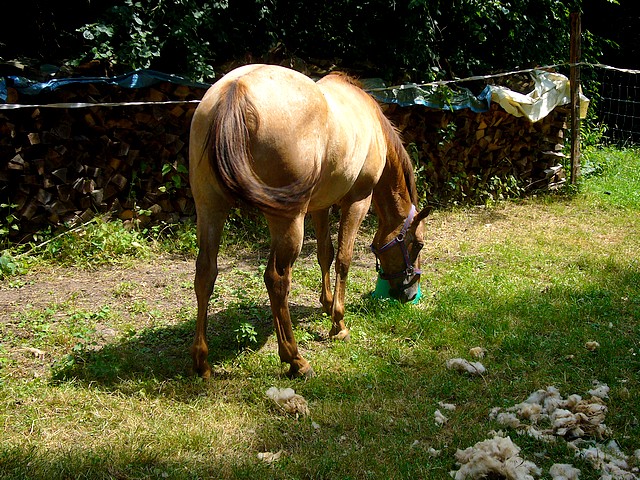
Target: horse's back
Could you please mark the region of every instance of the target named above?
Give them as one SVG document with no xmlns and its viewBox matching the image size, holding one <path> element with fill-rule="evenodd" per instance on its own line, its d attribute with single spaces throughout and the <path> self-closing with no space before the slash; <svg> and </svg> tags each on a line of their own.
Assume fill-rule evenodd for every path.
<svg viewBox="0 0 640 480">
<path fill-rule="evenodd" d="M 350 202 L 369 195 L 381 175 L 386 159 L 386 146 L 379 121 L 377 104 L 368 94 L 358 87 L 347 77 L 333 74 L 325 77 L 317 82 L 327 102 L 329 114 L 327 125 L 328 136 L 331 140 L 326 149 L 322 173 L 311 208 L 316 205 L 321 208 L 332 202 L 339 203 L 340 198 Z"/>
<path fill-rule="evenodd" d="M 248 65 L 233 70 L 213 85 L 205 95 L 193 118 L 191 141 L 192 181 L 198 183 L 217 184 L 218 180 L 202 159 L 209 156 L 205 139 L 209 135 L 213 110 L 230 95 L 231 87 L 238 89 L 253 110 L 244 117 L 250 145 L 251 168 L 261 183 L 277 189 L 306 186 L 304 208 L 315 210 L 328 207 L 346 197 L 356 197 L 364 195 L 373 188 L 383 169 L 385 152 L 373 99 L 339 75 L 330 75 L 316 83 L 305 75 L 287 68 L 269 65 Z M 209 191 L 212 187 L 207 185 L 201 188 Z"/>
</svg>

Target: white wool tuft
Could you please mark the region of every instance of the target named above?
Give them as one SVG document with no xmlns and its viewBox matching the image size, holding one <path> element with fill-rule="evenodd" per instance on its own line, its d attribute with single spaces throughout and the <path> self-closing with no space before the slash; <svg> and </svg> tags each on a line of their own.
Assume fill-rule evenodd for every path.
<svg viewBox="0 0 640 480">
<path fill-rule="evenodd" d="M 596 469 L 602 471 L 601 479 L 630 480 L 636 480 L 639 478 L 629 465 L 629 457 L 622 452 L 616 442 L 612 440 L 607 445 L 597 444 L 594 446 L 580 450 L 575 455 L 586 460 Z"/>
<path fill-rule="evenodd" d="M 267 390 L 266 395 L 273 400 L 279 403 L 281 402 L 285 402 L 291 398 L 295 395 L 295 391 L 291 388 L 278 389 L 277 387 L 272 387 Z"/>
<path fill-rule="evenodd" d="M 309 413 L 308 405 L 306 399 L 300 395 L 296 394 L 294 390 L 290 388 L 279 389 L 275 387 L 272 387 L 267 390 L 266 395 L 270 398 L 281 408 L 287 413 L 295 415 L 308 415 Z"/>
<path fill-rule="evenodd" d="M 593 466 L 600 474 L 600 480 L 639 480 L 640 449 L 636 451 L 633 456 L 627 456 L 620 449 L 616 442 L 612 440 L 606 445 L 599 443 L 592 444 L 593 440 L 600 441 L 611 433 L 605 422 L 607 407 L 605 401 L 608 397 L 609 387 L 605 384 L 595 381 L 593 389 L 588 392 L 591 396 L 587 399 L 575 394 L 563 398 L 557 388 L 551 386 L 534 392 L 523 402 L 504 410 L 498 407 L 491 409 L 489 417 L 506 427 L 514 428 L 519 434 L 525 434 L 542 441 L 551 442 L 559 438 L 567 440 L 566 446 L 575 452 L 576 456 L 585 460 Z M 570 466 L 561 464 L 551 468 L 550 473 L 554 480 L 567 480 L 578 479 L 579 471 Z M 471 479 L 480 478 L 487 473 L 479 473 L 480 476 L 460 476 L 455 479 Z M 591 446 L 587 448 L 580 447 L 588 441 Z M 507 473 L 499 473 L 508 479 Z"/>
<path fill-rule="evenodd" d="M 507 413 L 503 412 L 498 414 L 496 418 L 497 422 L 501 425 L 507 426 L 512 428 L 516 428 L 520 427 L 521 423 L 519 419 L 517 418 L 515 414 L 511 413 Z"/>
<path fill-rule="evenodd" d="M 589 394 L 595 397 L 597 397 L 603 399 L 607 399 L 609 394 L 610 388 L 608 385 L 604 384 L 596 384 L 594 388 L 588 391 Z"/>
<path fill-rule="evenodd" d="M 536 422 L 541 417 L 542 413 L 542 405 L 535 403 L 530 403 L 524 402 L 515 406 L 513 409 L 508 409 L 517 412 L 517 415 L 525 419 L 531 420 L 532 422 Z"/>
<path fill-rule="evenodd" d="M 446 368 L 454 370 L 461 372 L 465 372 L 474 375 L 483 375 L 486 371 L 485 367 L 479 362 L 470 362 L 464 359 L 460 358 L 454 358 L 446 361 Z"/>
<path fill-rule="evenodd" d="M 456 406 L 455 404 L 447 403 L 441 401 L 437 403 L 439 404 L 438 405 L 445 410 L 452 411 L 456 410 Z"/>
<path fill-rule="evenodd" d="M 431 446 L 428 450 L 428 452 L 429 456 L 434 457 L 432 458 L 439 457 L 441 454 L 441 450 L 437 450 L 432 447 Z"/>
<path fill-rule="evenodd" d="M 555 435 L 544 433 L 538 430 L 532 426 L 527 426 L 527 427 L 519 431 L 519 433 L 524 433 L 533 438 L 542 441 L 549 443 L 554 443 L 557 438 Z"/>
<path fill-rule="evenodd" d="M 440 411 L 441 410 L 436 410 L 434 414 L 434 418 L 437 425 L 443 425 L 448 422 L 448 418 L 443 415 Z"/>
<path fill-rule="evenodd" d="M 511 441 L 510 437 L 503 437 L 497 436 L 492 439 L 476 443 L 475 445 L 464 450 L 458 450 L 455 455 L 457 461 L 460 466 L 460 470 L 450 472 L 451 476 L 456 480 L 479 479 L 492 474 L 500 475 L 508 480 L 533 480 L 535 476 L 540 475 L 541 471 L 534 463 L 524 460 L 519 456 L 520 448 Z"/>
<path fill-rule="evenodd" d="M 580 470 L 568 464 L 555 464 L 551 467 L 549 472 L 553 480 L 578 480 L 581 472 Z"/>
<path fill-rule="evenodd" d="M 277 452 L 259 452 L 257 455 L 258 458 L 266 463 L 273 463 L 277 461 L 281 458 L 283 451 L 284 450 L 281 450 Z"/>
<path fill-rule="evenodd" d="M 549 438 L 550 434 L 572 439 L 587 436 L 599 439 L 607 434 L 608 429 L 604 423 L 607 408 L 602 398 L 594 396 L 587 400 L 576 394 L 571 395 L 564 400 L 557 388 L 550 386 L 545 389 L 534 392 L 523 402 L 506 409 L 507 412 L 514 414 L 519 421 L 528 420 L 531 424 L 520 430 L 520 433 L 525 433 L 536 438 Z M 503 425 L 518 429 L 524 425 L 518 425 L 511 417 L 504 414 L 499 414 L 500 409 L 493 408 L 490 414 L 490 418 L 497 420 Z M 551 425 L 550 429 L 540 431 L 527 428 L 549 423 Z M 609 388 L 603 384 L 597 383 L 600 392 L 605 392 Z"/>
<path fill-rule="evenodd" d="M 594 351 L 598 349 L 600 346 L 599 342 L 595 341 L 589 341 L 585 343 L 585 348 L 590 351 Z"/>
<path fill-rule="evenodd" d="M 567 396 L 566 404 L 566 408 L 571 409 L 575 408 L 575 407 L 578 403 L 582 401 L 582 397 L 577 394 L 573 394 L 568 397 Z"/>
<path fill-rule="evenodd" d="M 469 350 L 470 355 L 475 358 L 479 359 L 484 357 L 487 351 L 485 348 L 481 347 L 474 347 Z"/>
</svg>

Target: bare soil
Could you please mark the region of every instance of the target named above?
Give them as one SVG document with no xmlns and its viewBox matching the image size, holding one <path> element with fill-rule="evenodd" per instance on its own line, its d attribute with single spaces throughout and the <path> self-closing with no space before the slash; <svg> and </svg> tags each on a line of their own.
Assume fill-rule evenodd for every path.
<svg viewBox="0 0 640 480">
<path fill-rule="evenodd" d="M 21 311 L 46 308 L 52 305 L 57 305 L 71 302 L 76 309 L 93 310 L 98 306 L 112 303 L 117 296 L 129 303 L 136 299 L 143 299 L 156 308 L 164 310 L 176 309 L 192 301 L 191 291 L 183 292 L 185 283 L 192 282 L 195 269 L 194 260 L 164 256 L 151 259 L 147 262 L 123 266 L 105 266 L 91 270 L 80 270 L 74 267 L 61 267 L 33 272 L 0 284 L 0 315 L 5 318 Z"/>
</svg>

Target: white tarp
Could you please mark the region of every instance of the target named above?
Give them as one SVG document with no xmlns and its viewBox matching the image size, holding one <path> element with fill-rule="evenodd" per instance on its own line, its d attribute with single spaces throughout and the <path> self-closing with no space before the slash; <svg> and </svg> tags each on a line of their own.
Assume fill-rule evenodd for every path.
<svg viewBox="0 0 640 480">
<path fill-rule="evenodd" d="M 492 101 L 496 102 L 507 112 L 517 117 L 526 116 L 530 121 L 535 122 L 547 116 L 556 106 L 570 103 L 570 84 L 568 78 L 562 74 L 536 70 L 532 75 L 534 82 L 534 90 L 528 94 L 522 94 L 501 86 L 491 86 Z M 580 117 L 585 119 L 590 100 L 580 92 Z"/>
</svg>

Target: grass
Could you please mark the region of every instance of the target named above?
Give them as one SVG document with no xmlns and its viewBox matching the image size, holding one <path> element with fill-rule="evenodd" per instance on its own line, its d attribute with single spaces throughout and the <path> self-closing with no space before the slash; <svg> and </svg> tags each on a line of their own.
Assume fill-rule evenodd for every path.
<svg viewBox="0 0 640 480">
<path fill-rule="evenodd" d="M 489 419 L 490 408 L 513 406 L 534 391 L 552 385 L 563 393 L 584 395 L 597 380 L 611 386 L 606 422 L 613 438 L 628 455 L 640 446 L 640 196 L 640 156 L 637 151 L 605 149 L 588 154 L 593 169 L 577 193 L 500 203 L 492 207 L 439 210 L 428 219 L 424 260 L 423 301 L 414 307 L 369 298 L 376 277 L 365 244 L 371 232 L 360 235 L 348 289 L 347 321 L 352 331 L 351 343 L 333 343 L 326 340 L 331 321 L 317 309 L 319 275 L 312 246 L 306 246 L 296 267 L 291 298 L 296 337 L 318 376 L 305 382 L 288 380 L 278 359 L 266 293 L 261 279 L 265 261 L 264 243 L 239 253 L 238 244 L 228 240 L 222 258 L 227 262 L 214 293 L 209 334 L 214 376 L 208 383 L 189 376 L 187 351 L 194 327 L 195 303 L 189 282 L 173 269 L 151 281 L 138 273 L 169 261 L 192 269 L 193 236 L 188 227 L 165 237 L 123 232 L 117 224 L 98 223 L 55 245 L 21 259 L 29 274 L 8 276 L 2 283 L 3 292 L 30 292 L 69 264 L 98 277 L 107 277 L 116 262 L 128 274 L 86 299 L 80 289 L 60 299 L 45 290 L 33 305 L 0 305 L 6 318 L 0 321 L 0 478 L 405 478 L 444 479 L 456 468 L 454 453 L 489 437 L 492 430 L 503 429 L 522 449 L 521 455 L 541 467 L 547 476 L 552 463 L 571 463 L 582 470 L 581 479 L 600 479 L 600 471 L 575 456 L 564 441 L 550 444 L 517 433 Z M 280 412 L 264 394 L 273 385 L 293 388 L 309 401 L 311 416 L 296 418 Z M 445 369 L 446 359 L 469 356 L 470 347 L 485 347 L 487 374 L 477 378 Z M 433 421 L 440 401 L 457 405 L 444 426 Z M 281 459 L 271 464 L 258 460 L 257 453 L 283 451 Z M 238 337 L 242 325 L 252 326 L 256 341 Z M 601 344 L 594 352 L 584 347 L 589 340 Z"/>
</svg>

